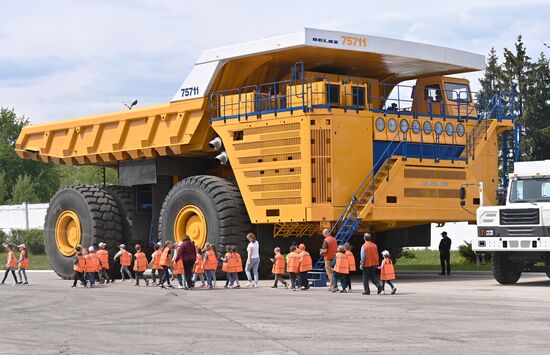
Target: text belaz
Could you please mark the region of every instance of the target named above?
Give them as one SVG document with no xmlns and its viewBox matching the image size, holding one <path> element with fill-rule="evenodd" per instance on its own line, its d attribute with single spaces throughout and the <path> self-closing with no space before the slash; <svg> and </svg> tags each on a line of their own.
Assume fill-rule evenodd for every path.
<svg viewBox="0 0 550 355">
<path fill-rule="evenodd" d="M 321 38 L 314 37 L 311 39 L 315 42 L 318 42 L 332 44 L 338 44 L 339 42 L 339 40 L 335 40 L 331 39 Z"/>
</svg>

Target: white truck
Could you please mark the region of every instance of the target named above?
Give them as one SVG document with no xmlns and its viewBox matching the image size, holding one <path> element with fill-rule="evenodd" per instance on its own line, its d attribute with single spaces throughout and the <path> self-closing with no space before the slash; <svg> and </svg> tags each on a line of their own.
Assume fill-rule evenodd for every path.
<svg viewBox="0 0 550 355">
<path fill-rule="evenodd" d="M 472 247 L 475 252 L 492 253 L 493 276 L 500 284 L 512 284 L 517 282 L 524 271 L 544 271 L 550 278 L 550 160 L 542 161 L 520 162 L 514 163 L 514 173 L 509 174 L 509 184 L 506 199 L 506 204 L 502 206 L 482 206 L 477 209 L 477 215 L 478 237 L 472 242 Z"/>
</svg>

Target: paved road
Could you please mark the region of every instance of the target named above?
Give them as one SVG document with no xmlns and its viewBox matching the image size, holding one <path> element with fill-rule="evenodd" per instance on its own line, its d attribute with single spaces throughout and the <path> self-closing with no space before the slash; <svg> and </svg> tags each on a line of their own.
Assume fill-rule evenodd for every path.
<svg viewBox="0 0 550 355">
<path fill-rule="evenodd" d="M 400 276 L 397 295 L 379 295 L 363 296 L 358 289 L 352 294 L 333 294 L 320 289 L 298 292 L 269 288 L 271 282 L 263 281 L 260 289 L 224 290 L 163 290 L 152 287 L 134 287 L 127 283 L 118 283 L 94 289 L 69 289 L 69 282 L 60 280 L 51 273 L 29 273 L 32 286 L 0 286 L 0 353 L 100 354 L 105 353 L 199 353 L 349 354 L 372 352 L 425 353 L 522 353 L 529 352 L 540 353 L 550 351 L 550 281 L 546 276 L 528 275 L 523 277 L 520 284 L 513 286 L 500 286 L 488 275 L 457 275 L 442 277 L 423 274 Z"/>
</svg>

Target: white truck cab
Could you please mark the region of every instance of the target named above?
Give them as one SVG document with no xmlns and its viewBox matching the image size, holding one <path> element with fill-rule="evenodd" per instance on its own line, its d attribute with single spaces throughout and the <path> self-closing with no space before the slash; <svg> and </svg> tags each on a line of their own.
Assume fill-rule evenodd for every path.
<svg viewBox="0 0 550 355">
<path fill-rule="evenodd" d="M 550 278 L 550 225 L 550 160 L 543 161 L 521 162 L 514 163 L 514 173 L 509 175 L 509 184 L 506 199 L 506 204 L 502 206 L 482 206 L 477 209 L 477 215 L 478 237 L 472 243 L 473 250 L 477 252 L 492 252 L 493 273 L 496 280 L 502 284 L 510 284 L 518 281 L 523 271 L 545 271 Z M 546 265 L 541 268 L 534 265 L 543 261 Z"/>
</svg>

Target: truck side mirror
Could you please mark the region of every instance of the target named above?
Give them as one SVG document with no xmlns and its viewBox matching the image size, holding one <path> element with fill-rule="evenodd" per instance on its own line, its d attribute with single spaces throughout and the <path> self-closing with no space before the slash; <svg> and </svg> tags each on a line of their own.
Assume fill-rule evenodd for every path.
<svg viewBox="0 0 550 355">
<path fill-rule="evenodd" d="M 466 193 L 466 189 L 463 185 L 460 189 L 459 195 L 460 199 L 460 206 L 464 207 L 465 205 Z"/>
</svg>

